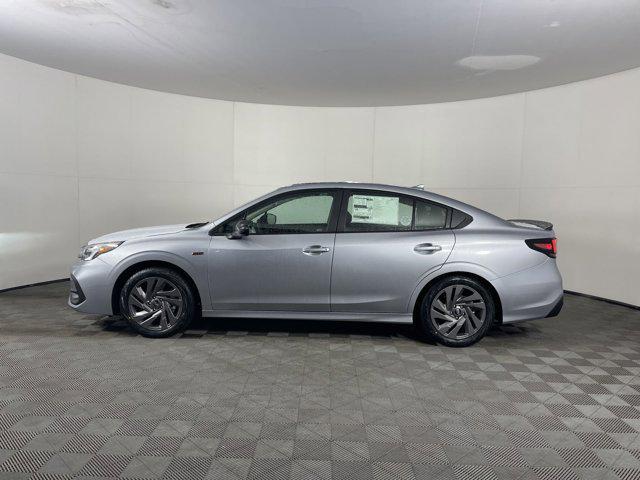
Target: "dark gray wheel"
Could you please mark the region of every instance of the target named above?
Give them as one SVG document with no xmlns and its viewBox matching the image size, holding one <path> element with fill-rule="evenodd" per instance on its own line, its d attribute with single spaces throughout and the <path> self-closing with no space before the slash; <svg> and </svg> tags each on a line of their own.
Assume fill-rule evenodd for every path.
<svg viewBox="0 0 640 480">
<path fill-rule="evenodd" d="M 454 284 L 445 287 L 435 294 L 430 306 L 430 319 L 437 331 L 446 338 L 457 340 L 461 340 L 469 337 L 478 331 L 484 323 L 486 316 L 486 308 L 484 300 L 477 290 L 467 285 L 461 284 Z"/>
<path fill-rule="evenodd" d="M 145 336 L 160 337 L 171 335 L 185 328 L 191 321 L 194 315 L 195 305 L 193 294 L 187 282 L 177 273 L 169 269 L 161 268 L 148 268 L 135 273 L 130 277 L 123 287 L 120 298 L 122 314 L 127 318 L 134 329 Z"/>
<path fill-rule="evenodd" d="M 171 328 L 178 320 L 182 313 L 184 300 L 178 288 L 171 281 L 161 277 L 148 277 L 141 280 L 130 290 L 127 301 L 128 305 L 128 314 L 132 321 L 143 327 L 153 330 L 162 331 Z"/>
<path fill-rule="evenodd" d="M 455 346 L 459 347 L 471 345 L 483 337 L 490 326 L 493 322 L 495 309 L 493 298 L 483 285 L 472 278 L 462 277 L 448 277 L 432 286 L 423 299 L 419 324 L 422 331 L 433 337 L 439 342 L 449 346 Z"/>
</svg>

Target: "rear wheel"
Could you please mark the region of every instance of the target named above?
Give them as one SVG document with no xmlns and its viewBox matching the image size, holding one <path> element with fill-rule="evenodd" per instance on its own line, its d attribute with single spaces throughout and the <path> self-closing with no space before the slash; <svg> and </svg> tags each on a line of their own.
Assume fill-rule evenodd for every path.
<svg viewBox="0 0 640 480">
<path fill-rule="evenodd" d="M 125 282 L 120 295 L 120 310 L 134 329 L 144 336 L 153 337 L 166 337 L 185 329 L 193 319 L 195 315 L 195 299 L 190 287 L 183 277 L 174 271 L 166 268 L 148 268 L 135 273 Z"/>
<path fill-rule="evenodd" d="M 495 304 L 492 296 L 482 284 L 470 277 L 447 277 L 433 285 L 423 298 L 417 323 L 420 330 L 440 343 L 453 347 L 462 347 L 471 345 L 481 339 L 486 333 L 494 321 L 495 315 Z"/>
</svg>

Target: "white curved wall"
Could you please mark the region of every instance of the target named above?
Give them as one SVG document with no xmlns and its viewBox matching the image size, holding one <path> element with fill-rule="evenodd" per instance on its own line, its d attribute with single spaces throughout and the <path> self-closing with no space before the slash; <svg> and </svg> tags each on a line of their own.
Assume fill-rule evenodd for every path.
<svg viewBox="0 0 640 480">
<path fill-rule="evenodd" d="M 65 277 L 80 245 L 96 235 L 129 227 L 210 219 L 247 200 L 285 183 L 342 179 L 410 185 L 424 182 L 428 189 L 466 201 L 505 217 L 526 217 L 554 221 L 560 244 L 559 264 L 568 289 L 640 305 L 640 81 L 640 70 L 538 91 L 479 100 L 407 107 L 353 108 L 288 107 L 225 102 L 160 93 L 109 83 L 51 69 L 0 55 L 0 288 Z"/>
</svg>

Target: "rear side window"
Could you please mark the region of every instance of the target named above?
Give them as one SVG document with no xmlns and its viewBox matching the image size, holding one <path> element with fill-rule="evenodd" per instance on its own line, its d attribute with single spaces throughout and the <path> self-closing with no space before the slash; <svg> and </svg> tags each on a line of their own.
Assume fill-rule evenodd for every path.
<svg viewBox="0 0 640 480">
<path fill-rule="evenodd" d="M 360 193 L 354 193 L 349 196 L 345 224 L 345 231 L 352 232 L 383 231 L 394 231 L 411 230 L 413 217 L 413 201 L 397 196 L 391 196 Z"/>
<path fill-rule="evenodd" d="M 415 230 L 422 230 L 441 229 L 445 228 L 447 220 L 447 208 L 443 206 L 420 200 L 415 200 Z"/>
<path fill-rule="evenodd" d="M 385 194 L 381 192 L 353 192 L 349 194 L 344 217 L 344 232 L 384 232 L 440 229 L 447 227 L 447 208 L 443 206 L 401 195 Z"/>
</svg>

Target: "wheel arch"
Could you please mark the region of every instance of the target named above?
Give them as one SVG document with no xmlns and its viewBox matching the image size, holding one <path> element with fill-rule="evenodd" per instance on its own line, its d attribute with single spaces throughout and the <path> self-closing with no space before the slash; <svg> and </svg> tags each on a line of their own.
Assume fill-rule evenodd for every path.
<svg viewBox="0 0 640 480">
<path fill-rule="evenodd" d="M 130 276 L 139 271 L 148 268 L 166 268 L 174 270 L 182 276 L 191 288 L 197 303 L 197 309 L 202 309 L 202 303 L 199 290 L 194 280 L 190 274 L 182 268 L 175 264 L 164 260 L 144 260 L 130 265 L 119 274 L 113 286 L 111 294 L 111 306 L 113 314 L 116 315 L 120 313 L 120 305 L 119 298 L 122 288 Z"/>
<path fill-rule="evenodd" d="M 485 278 L 479 274 L 461 270 L 459 271 L 448 271 L 436 276 L 428 281 L 420 290 L 413 305 L 412 314 L 414 321 L 418 318 L 423 298 L 434 284 L 443 279 L 449 277 L 460 276 L 470 278 L 477 281 L 490 292 L 494 301 L 496 309 L 496 324 L 502 324 L 502 303 L 499 294 L 493 285 Z"/>
</svg>

